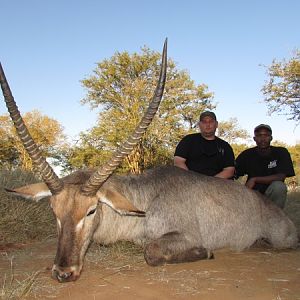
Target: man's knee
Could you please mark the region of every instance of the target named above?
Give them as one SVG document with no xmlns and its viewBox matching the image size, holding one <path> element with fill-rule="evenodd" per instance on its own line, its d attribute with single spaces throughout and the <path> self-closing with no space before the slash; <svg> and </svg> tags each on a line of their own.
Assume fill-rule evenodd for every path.
<svg viewBox="0 0 300 300">
<path fill-rule="evenodd" d="M 287 187 L 284 182 L 280 181 L 275 181 L 270 184 L 265 193 L 266 196 L 268 197 L 279 206 L 279 207 L 284 208 L 286 200 L 287 192 Z"/>
<path fill-rule="evenodd" d="M 270 192 L 279 193 L 281 193 L 286 194 L 287 192 L 287 187 L 285 183 L 281 181 L 273 181 L 269 186 L 267 190 L 270 190 Z"/>
</svg>

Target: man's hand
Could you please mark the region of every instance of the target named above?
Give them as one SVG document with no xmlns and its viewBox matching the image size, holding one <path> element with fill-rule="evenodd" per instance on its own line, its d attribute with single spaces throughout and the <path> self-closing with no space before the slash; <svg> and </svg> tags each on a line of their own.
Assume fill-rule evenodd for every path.
<svg viewBox="0 0 300 300">
<path fill-rule="evenodd" d="M 248 180 L 245 184 L 245 186 L 249 188 L 249 189 L 253 189 L 256 183 L 256 179 L 257 178 L 253 177 L 252 178 Z"/>
<path fill-rule="evenodd" d="M 286 175 L 282 173 L 277 173 L 279 174 L 268 175 L 270 176 L 253 177 L 248 180 L 245 185 L 249 188 L 252 189 L 254 188 L 255 184 L 265 184 L 269 185 L 270 184 L 274 181 L 280 181 L 284 182 Z"/>
</svg>

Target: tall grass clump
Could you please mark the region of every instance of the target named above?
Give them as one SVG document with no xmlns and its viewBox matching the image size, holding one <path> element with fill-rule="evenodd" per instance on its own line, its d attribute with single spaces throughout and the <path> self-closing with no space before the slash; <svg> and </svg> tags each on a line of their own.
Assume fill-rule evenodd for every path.
<svg viewBox="0 0 300 300">
<path fill-rule="evenodd" d="M 48 275 L 44 270 L 37 270 L 29 272 L 24 272 L 24 270 L 18 268 L 18 263 L 14 261 L 16 256 L 12 256 L 7 254 L 2 255 L 3 262 L 7 259 L 9 263 L 8 267 L 2 269 L 0 275 L 0 299 L 7 300 L 35 299 L 43 299 L 56 298 L 55 296 L 58 290 L 58 287 L 52 284 Z M 20 251 L 21 256 L 16 260 L 19 260 L 22 255 Z M 23 255 L 23 261 L 26 257 Z"/>
<path fill-rule="evenodd" d="M 56 225 L 54 216 L 50 207 L 49 201 L 46 199 L 36 202 L 22 199 L 19 197 L 11 195 L 5 191 L 5 188 L 10 188 L 19 187 L 30 183 L 34 183 L 39 181 L 32 173 L 19 170 L 10 171 L 4 170 L 0 170 L 0 239 L 0 243 L 20 243 L 43 240 L 48 237 L 56 235 Z"/>
<path fill-rule="evenodd" d="M 286 205 L 284 209 L 285 212 L 293 222 L 295 225 L 297 229 L 299 237 L 300 237 L 300 191 L 292 191 L 288 193 L 287 201 Z"/>
<path fill-rule="evenodd" d="M 11 268 L 9 276 L 5 273 L 3 277 L 3 282 L 1 282 L 0 295 L 0 299 L 7 300 L 16 300 L 23 299 L 33 294 L 33 289 L 37 282 L 37 278 L 39 274 L 39 272 L 34 272 L 30 274 L 26 274 L 26 278 L 19 280 L 15 278 L 13 268 L 12 270 Z"/>
</svg>

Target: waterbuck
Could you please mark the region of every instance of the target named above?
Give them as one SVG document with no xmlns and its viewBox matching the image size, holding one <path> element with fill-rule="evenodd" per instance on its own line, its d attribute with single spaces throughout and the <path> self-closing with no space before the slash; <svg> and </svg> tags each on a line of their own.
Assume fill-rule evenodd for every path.
<svg viewBox="0 0 300 300">
<path fill-rule="evenodd" d="M 167 56 L 165 42 L 160 77 L 152 101 L 136 130 L 116 152 L 108 163 L 96 170 L 80 170 L 60 179 L 40 153 L 24 124 L 12 95 L 1 66 L 0 71 L 1 86 L 7 106 L 20 138 L 43 179 L 43 183 L 29 185 L 7 191 L 36 201 L 50 195 L 51 205 L 57 220 L 58 240 L 57 251 L 51 275 L 60 282 L 73 281 L 79 278 L 87 248 L 92 240 L 102 244 L 107 244 L 122 240 L 128 240 L 143 245 L 145 259 L 148 264 L 154 266 L 163 264 L 193 261 L 213 257 L 212 250 L 227 247 L 238 250 L 242 250 L 249 247 L 258 239 L 265 238 L 276 248 L 296 247 L 297 243 L 296 228 L 283 211 L 261 195 L 236 182 L 202 175 L 174 167 L 163 167 L 149 170 L 140 175 L 117 176 L 112 174 L 125 156 L 129 154 L 146 130 L 157 110 L 162 97 L 166 78 Z"/>
</svg>

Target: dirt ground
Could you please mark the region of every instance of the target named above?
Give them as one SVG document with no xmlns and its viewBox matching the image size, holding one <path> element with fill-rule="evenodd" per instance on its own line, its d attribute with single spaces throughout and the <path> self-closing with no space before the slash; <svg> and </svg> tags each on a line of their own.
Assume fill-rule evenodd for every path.
<svg viewBox="0 0 300 300">
<path fill-rule="evenodd" d="M 50 278 L 50 268 L 53 262 L 56 248 L 56 240 L 27 245 L 24 249 L 13 249 L 13 245 L 8 245 L 11 249 L 1 249 L 0 264 L 0 282 L 7 286 L 11 280 L 17 281 L 36 273 L 35 279 L 30 296 L 25 299 L 70 299 L 74 300 L 117 299 L 131 300 L 138 299 L 178 299 L 233 300 L 237 299 L 286 300 L 295 300 L 300 299 L 300 249 L 294 250 L 275 250 L 258 248 L 238 253 L 227 250 L 214 251 L 215 259 L 196 262 L 158 267 L 151 267 L 146 264 L 141 254 L 133 261 L 129 261 L 123 258 L 116 257 L 113 262 L 95 260 L 95 250 L 91 249 L 87 256 L 83 272 L 79 280 L 75 282 L 60 284 Z M 22 244 L 17 247 L 22 248 Z"/>
</svg>

